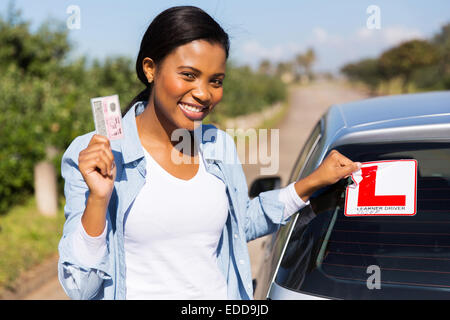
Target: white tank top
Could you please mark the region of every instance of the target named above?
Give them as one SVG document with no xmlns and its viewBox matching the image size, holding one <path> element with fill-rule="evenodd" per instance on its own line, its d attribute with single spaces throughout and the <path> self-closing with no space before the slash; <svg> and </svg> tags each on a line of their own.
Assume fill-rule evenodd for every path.
<svg viewBox="0 0 450 320">
<path fill-rule="evenodd" d="M 144 148 L 147 169 L 146 183 L 125 215 L 124 234 L 124 244 L 125 250 L 127 299 L 227 299 L 227 287 L 226 282 L 217 264 L 216 249 L 228 215 L 228 204 L 225 185 L 221 180 L 206 171 L 203 161 L 199 152 L 199 171 L 190 181 L 176 178 L 160 166 Z"/>
</svg>

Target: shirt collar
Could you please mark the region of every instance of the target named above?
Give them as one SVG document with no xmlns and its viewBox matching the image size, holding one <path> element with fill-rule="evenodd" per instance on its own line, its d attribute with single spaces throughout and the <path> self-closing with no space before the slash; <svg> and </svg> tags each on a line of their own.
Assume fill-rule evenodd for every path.
<svg viewBox="0 0 450 320">
<path fill-rule="evenodd" d="M 133 105 L 125 115 L 122 122 L 124 131 L 124 137 L 121 142 L 121 147 L 124 163 L 129 163 L 144 157 L 143 148 L 141 144 L 137 129 L 136 121 L 136 117 L 143 112 L 147 105 L 147 101 L 138 101 Z M 219 130 L 214 126 L 209 124 L 207 125 L 202 124 L 194 130 L 194 136 L 199 152 L 201 152 L 202 156 L 206 161 L 211 160 L 224 161 L 224 156 L 225 143 Z"/>
</svg>

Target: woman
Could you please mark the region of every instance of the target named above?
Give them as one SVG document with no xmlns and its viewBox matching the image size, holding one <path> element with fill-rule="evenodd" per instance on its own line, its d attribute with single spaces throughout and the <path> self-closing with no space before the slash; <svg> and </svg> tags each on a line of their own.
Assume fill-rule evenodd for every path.
<svg viewBox="0 0 450 320">
<path fill-rule="evenodd" d="M 67 294 L 74 299 L 253 299 L 250 263 L 246 242 L 270 233 L 289 220 L 289 216 L 304 206 L 310 195 L 323 186 L 334 183 L 358 170 L 359 166 L 334 150 L 311 175 L 284 188 L 263 193 L 249 201 L 245 177 L 232 138 L 212 125 L 198 125 L 221 100 L 229 47 L 228 36 L 210 16 L 196 6 L 171 7 L 157 16 L 144 34 L 136 64 L 137 75 L 146 87 L 130 104 L 123 119 L 124 139 L 112 141 L 93 132 L 76 138 L 65 152 L 62 162 L 62 174 L 65 180 L 66 220 L 60 245 L 59 278 Z M 172 138 L 178 130 L 184 130 L 195 147 L 179 149 Z M 188 161 L 174 161 L 181 158 Z"/>
</svg>

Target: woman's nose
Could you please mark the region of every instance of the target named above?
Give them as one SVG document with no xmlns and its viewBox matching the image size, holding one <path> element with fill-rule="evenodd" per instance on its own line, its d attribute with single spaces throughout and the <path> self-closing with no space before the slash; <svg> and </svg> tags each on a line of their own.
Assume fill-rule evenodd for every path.
<svg viewBox="0 0 450 320">
<path fill-rule="evenodd" d="M 193 97 L 204 105 L 210 103 L 212 97 L 211 93 L 208 88 L 207 85 L 203 84 L 200 83 L 192 92 Z"/>
</svg>

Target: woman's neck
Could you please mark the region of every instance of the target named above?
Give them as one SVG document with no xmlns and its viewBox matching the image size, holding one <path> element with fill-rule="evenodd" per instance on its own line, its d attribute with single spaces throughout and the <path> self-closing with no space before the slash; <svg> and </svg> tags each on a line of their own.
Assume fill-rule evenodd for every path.
<svg viewBox="0 0 450 320">
<path fill-rule="evenodd" d="M 172 134 L 177 128 L 162 115 L 158 113 L 152 100 L 149 99 L 147 106 L 141 114 L 136 117 L 136 122 L 138 134 L 142 145 L 148 150 L 158 150 L 170 152 L 180 141 L 171 141 Z M 193 144 L 193 137 L 191 141 Z"/>
</svg>

